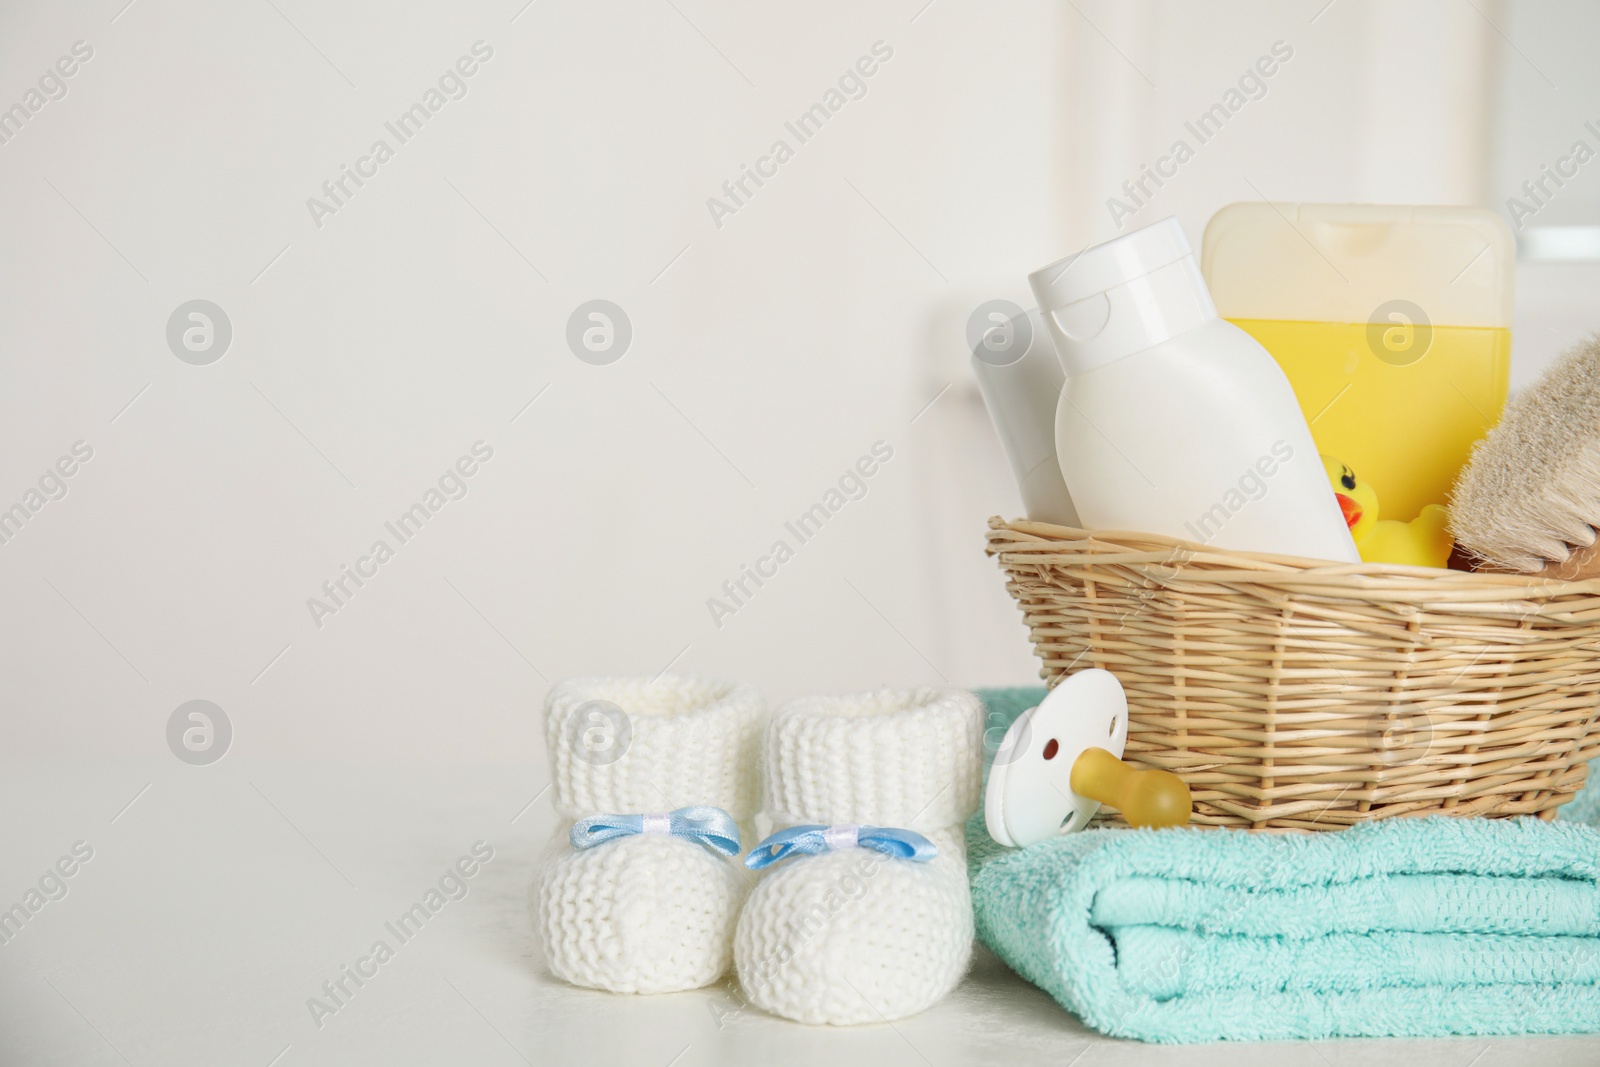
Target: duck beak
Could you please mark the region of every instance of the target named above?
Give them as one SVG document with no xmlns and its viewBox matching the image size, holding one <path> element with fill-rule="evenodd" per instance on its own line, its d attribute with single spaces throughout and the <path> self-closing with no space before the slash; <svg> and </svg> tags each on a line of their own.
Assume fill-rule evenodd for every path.
<svg viewBox="0 0 1600 1067">
<path fill-rule="evenodd" d="M 1362 517 L 1364 509 L 1354 498 L 1342 493 L 1335 494 L 1348 527 L 1352 528 L 1359 522 Z"/>
</svg>

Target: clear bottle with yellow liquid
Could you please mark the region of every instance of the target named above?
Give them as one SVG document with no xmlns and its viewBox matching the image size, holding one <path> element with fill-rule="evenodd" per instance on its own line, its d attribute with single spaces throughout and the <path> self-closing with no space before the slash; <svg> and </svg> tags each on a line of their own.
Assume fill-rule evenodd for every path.
<svg viewBox="0 0 1600 1067">
<path fill-rule="evenodd" d="M 1383 518 L 1410 521 L 1428 504 L 1444 504 L 1473 446 L 1498 420 L 1508 394 L 1515 245 L 1507 223 L 1486 208 L 1246 202 L 1227 206 L 1211 218 L 1203 237 L 1202 270 L 1220 314 L 1250 334 L 1277 360 L 1291 382 L 1320 452 L 1338 456 L 1368 479 L 1382 503 Z"/>
</svg>

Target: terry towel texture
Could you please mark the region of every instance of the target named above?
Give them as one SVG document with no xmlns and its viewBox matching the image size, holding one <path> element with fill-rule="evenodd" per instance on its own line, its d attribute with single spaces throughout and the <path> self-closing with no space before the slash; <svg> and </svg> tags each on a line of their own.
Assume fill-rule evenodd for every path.
<svg viewBox="0 0 1600 1067">
<path fill-rule="evenodd" d="M 1600 1031 L 1600 832 L 1586 825 L 1537 820 L 1399 819 L 1321 834 L 1253 834 L 1241 831 L 1095 829 L 1022 850 L 1005 849 L 987 838 L 980 815 L 968 823 L 970 871 L 978 939 L 1087 1024 L 1108 1034 L 1157 1042 Z M 990 751 L 1010 719 L 1043 696 L 1041 689 L 982 693 L 989 705 Z"/>
</svg>

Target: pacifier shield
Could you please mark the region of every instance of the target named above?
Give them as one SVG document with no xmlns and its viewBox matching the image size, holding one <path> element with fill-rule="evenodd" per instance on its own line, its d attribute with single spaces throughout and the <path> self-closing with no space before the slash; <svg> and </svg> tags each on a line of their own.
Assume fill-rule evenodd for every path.
<svg viewBox="0 0 1600 1067">
<path fill-rule="evenodd" d="M 985 822 L 989 833 L 1000 845 L 1022 847 L 1085 828 L 1101 805 L 1071 791 L 1070 780 L 1074 763 L 1086 748 L 1102 748 L 1121 758 L 1127 740 L 1127 702 L 1124 690 L 1114 674 L 1098 668 L 1079 671 L 1058 684 L 1037 707 L 1027 710 L 1011 725 L 996 751 L 985 793 Z"/>
</svg>

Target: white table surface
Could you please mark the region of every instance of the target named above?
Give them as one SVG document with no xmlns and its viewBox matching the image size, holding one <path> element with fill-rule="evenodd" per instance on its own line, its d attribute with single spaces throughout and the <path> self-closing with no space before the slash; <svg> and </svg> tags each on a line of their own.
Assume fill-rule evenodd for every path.
<svg viewBox="0 0 1600 1067">
<path fill-rule="evenodd" d="M 545 973 L 525 907 L 536 854 L 554 825 L 540 770 L 504 766 L 446 769 L 372 765 L 252 764 L 231 755 L 209 768 L 156 762 L 5 764 L 0 793 L 6 817 L 0 844 L 0 907 L 9 907 L 80 839 L 95 849 L 60 899 L 48 902 L 0 951 L 0 1065 L 226 1064 L 289 1067 L 311 1064 L 635 1064 L 644 1067 L 828 1062 L 832 1067 L 1051 1063 L 1061 1067 L 1109 1064 L 1356 1065 L 1404 1062 L 1413 1067 L 1600 1063 L 1600 1037 L 1360 1041 L 1160 1047 L 1098 1037 L 980 948 L 967 981 L 950 998 L 923 1015 L 894 1024 L 842 1029 L 802 1026 L 739 1007 L 733 992 L 720 988 L 658 997 L 621 997 L 570 988 Z M 469 894 L 445 907 L 318 1028 L 305 1002 L 388 933 L 383 925 L 407 909 L 479 839 L 492 845 L 495 857 L 468 882 Z"/>
</svg>

